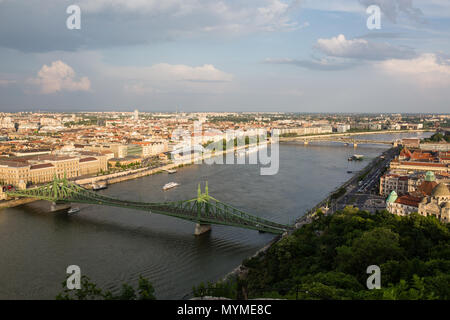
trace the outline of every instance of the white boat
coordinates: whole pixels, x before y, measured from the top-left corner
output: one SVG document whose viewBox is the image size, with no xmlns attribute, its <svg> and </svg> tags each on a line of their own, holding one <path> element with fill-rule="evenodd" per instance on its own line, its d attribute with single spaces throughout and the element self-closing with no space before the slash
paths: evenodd
<svg viewBox="0 0 450 320">
<path fill-rule="evenodd" d="M 365 155 L 361 155 L 355 154 L 347 159 L 349 160 L 347 161 L 359 160 L 363 160 L 364 156 Z"/>
<path fill-rule="evenodd" d="M 167 183 L 167 184 L 163 186 L 163 189 L 164 191 L 175 187 L 179 185 L 179 183 L 174 182 L 171 182 Z"/>
<path fill-rule="evenodd" d="M 80 211 L 80 208 L 76 207 L 72 208 L 71 208 L 66 212 L 70 214 L 76 213 Z"/>
<path fill-rule="evenodd" d="M 173 174 L 177 172 L 177 170 L 173 169 L 172 170 L 168 169 L 170 170 L 166 170 L 169 174 Z"/>
<path fill-rule="evenodd" d="M 92 190 L 96 191 L 99 190 L 106 189 L 107 187 L 107 183 L 105 182 L 100 182 L 98 183 L 92 183 Z"/>
</svg>

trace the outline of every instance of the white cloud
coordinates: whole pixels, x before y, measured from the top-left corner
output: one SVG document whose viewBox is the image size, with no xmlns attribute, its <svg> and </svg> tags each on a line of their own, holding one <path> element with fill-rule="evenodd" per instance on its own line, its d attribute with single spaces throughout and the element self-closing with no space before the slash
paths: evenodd
<svg viewBox="0 0 450 320">
<path fill-rule="evenodd" d="M 201 66 L 193 67 L 186 65 L 178 64 L 180 65 L 174 65 L 166 63 L 161 63 L 146 67 L 112 67 L 105 71 L 115 76 L 133 79 L 152 79 L 160 81 L 181 81 L 204 82 L 228 82 L 232 80 L 232 75 L 224 72 L 218 69 L 214 66 L 210 64 L 205 64 Z"/>
<path fill-rule="evenodd" d="M 205 92 L 220 91 L 229 83 L 233 80 L 233 75 L 220 70 L 210 64 L 205 64 L 201 66 L 175 65 L 164 63 L 160 63 L 146 67 L 126 67 L 104 66 L 102 72 L 106 77 L 124 82 L 123 88 L 126 93 L 146 94 L 176 92 Z"/>
<path fill-rule="evenodd" d="M 414 59 L 405 60 L 393 59 L 387 60 L 382 62 L 377 65 L 382 71 L 390 75 L 403 78 L 409 81 L 413 81 L 425 87 L 448 87 L 450 84 L 450 58 L 441 57 L 432 53 L 426 53 Z"/>
<path fill-rule="evenodd" d="M 190 25 L 191 31 L 194 31 L 196 23 L 199 31 L 204 31 L 247 32 L 262 31 L 291 30 L 297 28 L 298 22 L 291 19 L 289 15 L 291 10 L 298 7 L 301 1 L 295 0 L 286 2 L 279 0 L 262 0 L 252 3 L 248 3 L 244 6 L 240 3 L 233 1 L 188 0 L 82 0 L 80 6 L 89 13 L 97 13 L 102 11 L 111 10 L 117 13 L 129 12 L 150 15 L 154 17 L 159 16 L 178 17 L 189 16 L 194 17 L 196 22 Z M 180 32 L 184 31 L 180 28 Z"/>
<path fill-rule="evenodd" d="M 410 58 L 416 55 L 413 50 L 409 48 L 393 46 L 387 43 L 375 42 L 360 38 L 354 39 L 346 39 L 344 35 L 341 34 L 336 37 L 328 39 L 318 39 L 315 48 L 330 56 L 346 58 L 352 58 L 372 60 L 383 60 L 389 58 Z"/>
<path fill-rule="evenodd" d="M 365 11 L 361 6 L 356 0 L 319 0 L 321 1 L 313 0 L 304 0 L 301 7 L 305 8 L 324 11 L 330 11 L 360 13 Z"/>
<path fill-rule="evenodd" d="M 184 7 L 188 7 L 196 4 L 198 2 L 194 0 L 163 0 L 165 1 L 157 0 L 80 0 L 80 7 L 88 12 L 97 12 L 108 9 L 112 9 L 116 11 L 137 11 L 149 13 L 150 12 L 164 12 L 169 11 L 178 12 Z"/>
<path fill-rule="evenodd" d="M 87 77 L 83 77 L 76 81 L 76 74 L 72 67 L 59 60 L 52 62 L 51 66 L 44 65 L 37 74 L 37 78 L 30 78 L 27 82 L 40 87 L 40 92 L 44 94 L 49 94 L 61 91 L 86 91 L 90 90 L 90 81 Z"/>
</svg>

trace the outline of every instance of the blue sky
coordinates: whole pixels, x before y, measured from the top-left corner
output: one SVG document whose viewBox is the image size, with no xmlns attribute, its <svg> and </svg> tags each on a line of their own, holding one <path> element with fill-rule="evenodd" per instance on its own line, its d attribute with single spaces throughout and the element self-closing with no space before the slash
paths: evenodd
<svg viewBox="0 0 450 320">
<path fill-rule="evenodd" d="M 254 0 L 241 1 L 233 0 L 75 0 L 0 0 L 0 111 L 37 110 L 61 111 L 108 110 L 174 111 L 177 106 L 184 111 L 280 111 L 303 112 L 450 112 L 450 0 Z M 66 8 L 73 3 L 81 7 L 81 30 L 69 30 L 66 26 Z M 381 12 L 381 30 L 368 30 L 366 9 L 370 4 L 379 5 Z"/>
</svg>

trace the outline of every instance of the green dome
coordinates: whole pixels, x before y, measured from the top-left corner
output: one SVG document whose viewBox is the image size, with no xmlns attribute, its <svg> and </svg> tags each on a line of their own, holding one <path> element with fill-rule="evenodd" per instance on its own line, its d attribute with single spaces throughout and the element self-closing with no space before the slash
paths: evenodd
<svg viewBox="0 0 450 320">
<path fill-rule="evenodd" d="M 398 197 L 397 193 L 394 191 L 392 191 L 388 197 L 386 201 L 386 203 L 392 203 L 396 201 Z"/>
<path fill-rule="evenodd" d="M 426 171 L 425 181 L 431 182 L 436 180 L 434 173 L 430 171 L 428 171 L 427 173 Z"/>
</svg>

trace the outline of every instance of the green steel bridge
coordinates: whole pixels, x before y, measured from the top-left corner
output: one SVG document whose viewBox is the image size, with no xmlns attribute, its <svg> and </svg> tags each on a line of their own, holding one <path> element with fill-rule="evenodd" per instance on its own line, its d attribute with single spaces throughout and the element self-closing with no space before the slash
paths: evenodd
<svg viewBox="0 0 450 320">
<path fill-rule="evenodd" d="M 65 178 L 59 179 L 55 177 L 51 183 L 38 187 L 22 190 L 14 190 L 6 191 L 7 195 L 14 197 L 21 197 L 32 198 L 49 201 L 58 204 L 80 203 L 111 206 L 145 211 L 151 213 L 160 214 L 186 220 L 197 223 L 197 226 L 204 226 L 208 227 L 212 224 L 238 227 L 276 234 L 282 234 L 293 227 L 277 223 L 251 215 L 231 206 L 217 200 L 208 194 L 208 186 L 206 182 L 205 193 L 201 192 L 200 183 L 198 186 L 198 193 L 196 198 L 188 200 L 169 202 L 154 203 L 138 202 L 118 199 L 106 196 L 84 188 L 76 184 L 69 181 Z"/>
</svg>

